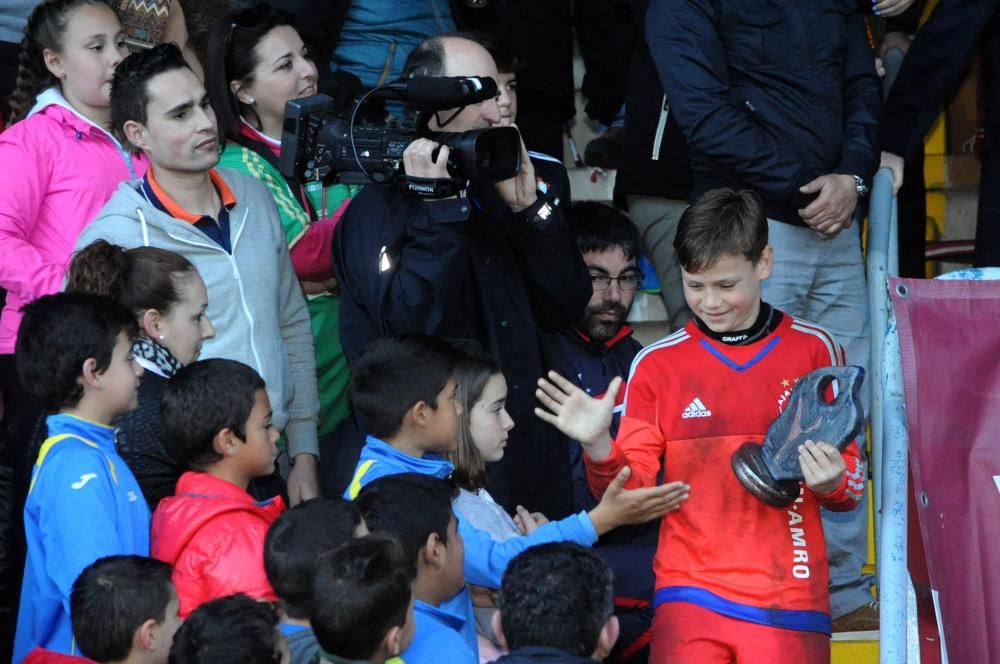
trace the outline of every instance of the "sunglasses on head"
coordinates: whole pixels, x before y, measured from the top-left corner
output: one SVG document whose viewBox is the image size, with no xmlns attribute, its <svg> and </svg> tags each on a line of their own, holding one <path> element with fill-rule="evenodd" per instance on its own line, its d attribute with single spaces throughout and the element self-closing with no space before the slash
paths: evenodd
<svg viewBox="0 0 1000 664">
<path fill-rule="evenodd" d="M 294 25 L 295 16 L 285 11 L 273 8 L 267 4 L 258 4 L 251 8 L 244 9 L 236 13 L 233 17 L 226 36 L 225 53 L 228 58 L 234 34 L 237 29 L 252 30 L 266 23 L 273 23 L 274 18 L 285 24 Z"/>
</svg>

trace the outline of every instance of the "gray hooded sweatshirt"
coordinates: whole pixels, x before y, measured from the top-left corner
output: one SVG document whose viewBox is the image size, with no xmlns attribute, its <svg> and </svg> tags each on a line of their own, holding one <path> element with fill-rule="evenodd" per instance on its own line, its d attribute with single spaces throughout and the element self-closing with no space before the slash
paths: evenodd
<svg viewBox="0 0 1000 664">
<path fill-rule="evenodd" d="M 194 264 L 205 283 L 208 295 L 207 313 L 216 330 L 216 337 L 205 341 L 200 357 L 234 359 L 252 367 L 264 378 L 273 413 L 272 423 L 287 436 L 290 457 L 305 453 L 318 455 L 317 426 L 319 408 L 314 351 L 309 314 L 292 265 L 273 197 L 258 180 L 225 168 L 217 170 L 238 201 L 230 212 L 231 255 L 191 223 L 172 217 L 156 208 L 134 184 L 122 183 L 89 226 L 84 229 L 75 245 L 77 251 L 99 238 L 127 248 L 151 246 L 177 252 Z"/>
</svg>

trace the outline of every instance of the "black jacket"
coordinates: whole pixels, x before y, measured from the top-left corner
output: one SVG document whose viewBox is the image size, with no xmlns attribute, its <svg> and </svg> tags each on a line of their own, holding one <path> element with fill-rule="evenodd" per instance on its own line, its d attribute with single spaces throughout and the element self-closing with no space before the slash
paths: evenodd
<svg viewBox="0 0 1000 664">
<path fill-rule="evenodd" d="M 631 194 L 683 200 L 687 200 L 692 188 L 692 176 L 687 144 L 664 92 L 643 30 L 638 30 L 627 76 L 623 151 L 629 158 L 623 160 L 617 172 L 615 183 L 615 198 Z M 636 3 L 635 13 L 639 21 L 643 23 L 649 1 L 641 0 Z"/>
<path fill-rule="evenodd" d="M 992 20 L 997 20 L 1000 0 L 940 0 L 927 21 L 919 30 L 908 51 L 898 75 L 885 103 L 880 130 L 882 149 L 909 158 L 919 145 L 964 76 L 974 53 L 980 44 L 979 37 Z M 1000 145 L 1000 135 L 987 130 L 985 148 L 996 150 Z"/>
<path fill-rule="evenodd" d="M 589 274 L 564 221 L 561 208 L 569 204 L 568 181 L 562 165 L 533 158 L 537 176 L 549 184 L 549 197 L 561 201 L 543 229 L 516 218 L 491 187 L 472 182 L 466 199 L 425 202 L 390 187 L 367 186 L 350 204 L 333 237 L 334 261 L 341 290 L 341 340 L 349 362 L 355 361 L 374 338 L 401 333 L 422 333 L 439 337 L 473 339 L 500 362 L 509 384 L 508 410 L 515 421 L 504 460 L 491 467 L 490 492 L 509 509 L 516 501 L 551 516 L 568 514 L 570 502 L 567 444 L 560 434 L 534 416 L 534 385 L 547 368 L 541 350 L 540 329 L 553 330 L 567 326 L 580 318 L 591 294 Z"/>
<path fill-rule="evenodd" d="M 138 390 L 138 408 L 115 419 L 113 424 L 117 427 L 116 449 L 135 476 L 152 512 L 161 499 L 174 494 L 176 483 L 184 469 L 164 447 L 162 422 L 160 411 L 160 399 L 169 380 L 151 371 L 145 371 Z"/>
<path fill-rule="evenodd" d="M 693 198 L 716 186 L 751 187 L 763 197 L 768 216 L 785 222 L 802 224 L 797 212 L 814 198 L 800 193 L 798 188 L 822 174 L 837 173 L 859 175 L 870 181 L 878 165 L 876 135 L 881 92 L 863 22 L 854 3 L 843 0 L 652 0 L 646 19 L 646 38 L 678 124 L 688 140 L 694 177 Z"/>
<path fill-rule="evenodd" d="M 592 341 L 574 328 L 568 328 L 556 333 L 545 335 L 545 347 L 550 367 L 583 389 L 590 395 L 596 397 L 604 394 L 614 377 L 628 378 L 632 362 L 642 345 L 631 336 L 631 329 L 624 326 L 617 337 L 606 343 Z M 587 482 L 581 446 L 577 441 L 571 441 L 570 460 L 575 509 L 590 510 L 597 504 Z M 612 435 L 616 434 L 618 421 L 617 415 L 612 427 Z M 619 393 L 619 399 L 624 399 L 624 388 Z"/>
</svg>

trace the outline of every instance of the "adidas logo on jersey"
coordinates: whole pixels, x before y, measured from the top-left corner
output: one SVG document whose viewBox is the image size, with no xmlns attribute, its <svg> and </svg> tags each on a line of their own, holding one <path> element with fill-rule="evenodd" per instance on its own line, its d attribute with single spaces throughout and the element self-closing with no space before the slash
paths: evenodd
<svg viewBox="0 0 1000 664">
<path fill-rule="evenodd" d="M 707 409 L 700 399 L 701 398 L 695 398 L 685 409 L 682 414 L 683 419 L 711 417 L 712 414 L 711 410 Z"/>
</svg>

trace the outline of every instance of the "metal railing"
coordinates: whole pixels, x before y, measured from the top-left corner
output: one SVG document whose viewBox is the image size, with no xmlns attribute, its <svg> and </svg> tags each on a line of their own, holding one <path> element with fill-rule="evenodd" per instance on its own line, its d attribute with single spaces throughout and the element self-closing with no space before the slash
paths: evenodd
<svg viewBox="0 0 1000 664">
<path fill-rule="evenodd" d="M 871 442 L 878 584 L 880 603 L 880 663 L 898 664 L 919 659 L 919 650 L 908 645 L 915 635 L 915 611 L 907 564 L 907 539 L 908 445 L 899 344 L 888 291 L 888 278 L 898 274 L 898 244 L 896 200 L 892 193 L 892 175 L 887 169 L 880 169 L 873 183 L 869 221 L 866 263 L 872 335 L 872 383 Z"/>
</svg>

